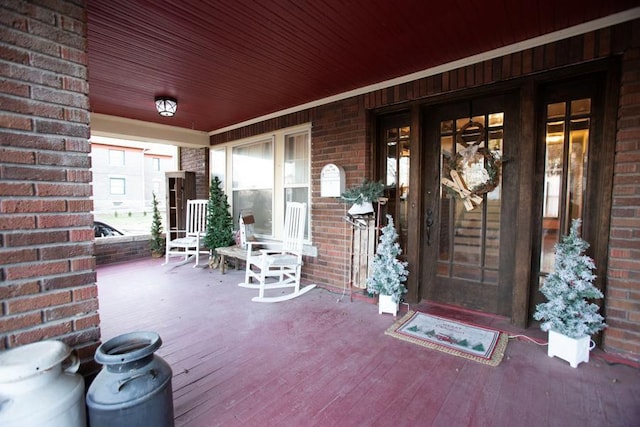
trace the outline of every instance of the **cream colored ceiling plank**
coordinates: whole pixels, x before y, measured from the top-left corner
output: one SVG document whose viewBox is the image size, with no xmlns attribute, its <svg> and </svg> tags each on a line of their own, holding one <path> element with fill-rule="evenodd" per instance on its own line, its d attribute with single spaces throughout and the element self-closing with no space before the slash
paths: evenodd
<svg viewBox="0 0 640 427">
<path fill-rule="evenodd" d="M 209 147 L 209 137 L 206 132 L 198 131 L 172 126 L 119 117 L 96 113 L 91 113 L 90 120 L 91 136 L 97 136 L 106 137 L 179 146 L 183 147 L 198 148 Z"/>
</svg>

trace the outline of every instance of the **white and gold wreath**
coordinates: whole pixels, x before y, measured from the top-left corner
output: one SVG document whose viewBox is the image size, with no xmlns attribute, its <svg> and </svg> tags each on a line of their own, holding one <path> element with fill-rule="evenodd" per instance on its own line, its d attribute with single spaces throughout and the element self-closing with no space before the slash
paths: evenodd
<svg viewBox="0 0 640 427">
<path fill-rule="evenodd" d="M 484 142 L 484 128 L 481 123 L 470 121 L 459 130 L 456 136 L 456 153 L 449 161 L 449 178 L 442 178 L 442 184 L 462 200 L 466 210 L 472 210 L 483 202 L 483 195 L 492 191 L 499 185 L 500 179 L 501 158 L 499 152 L 486 149 Z M 466 130 L 473 127 L 478 127 L 478 136 L 475 141 L 468 143 L 464 140 L 463 135 Z"/>
</svg>

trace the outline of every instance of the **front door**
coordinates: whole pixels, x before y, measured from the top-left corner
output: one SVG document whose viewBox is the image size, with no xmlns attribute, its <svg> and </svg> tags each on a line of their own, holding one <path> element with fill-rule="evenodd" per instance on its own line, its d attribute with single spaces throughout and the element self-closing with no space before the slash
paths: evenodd
<svg viewBox="0 0 640 427">
<path fill-rule="evenodd" d="M 509 158 L 517 152 L 519 115 L 517 97 L 510 95 L 500 95 L 469 100 L 430 107 L 424 111 L 422 120 L 424 127 L 422 146 L 424 155 L 423 198 L 421 253 L 422 264 L 420 289 L 421 297 L 430 300 L 510 316 L 513 284 L 515 237 L 514 223 L 517 197 L 515 164 L 509 165 Z"/>
</svg>

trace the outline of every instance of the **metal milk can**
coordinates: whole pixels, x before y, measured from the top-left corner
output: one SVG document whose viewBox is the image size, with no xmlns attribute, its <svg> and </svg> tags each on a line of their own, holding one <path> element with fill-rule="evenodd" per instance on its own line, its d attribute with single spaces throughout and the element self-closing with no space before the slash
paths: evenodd
<svg viewBox="0 0 640 427">
<path fill-rule="evenodd" d="M 120 426 L 133 427 L 137 426 L 174 427 L 172 387 L 172 370 L 165 361 L 154 353 L 162 344 L 160 336 L 154 332 L 133 332 L 118 336 L 102 344 L 96 351 L 95 360 L 104 366 L 90 386 L 86 398 L 90 427 L 115 427 Z"/>
<path fill-rule="evenodd" d="M 48 340 L 25 345 L 0 352 L 0 426 L 7 427 L 86 427 L 86 415 L 84 399 L 85 390 L 83 377 L 77 373 L 80 363 L 77 353 L 61 341 Z"/>
</svg>

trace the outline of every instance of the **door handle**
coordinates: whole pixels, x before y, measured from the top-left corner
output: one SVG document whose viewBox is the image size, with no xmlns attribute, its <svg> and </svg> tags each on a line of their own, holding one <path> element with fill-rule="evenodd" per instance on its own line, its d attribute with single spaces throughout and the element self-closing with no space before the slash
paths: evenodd
<svg viewBox="0 0 640 427">
<path fill-rule="evenodd" d="M 428 208 L 426 214 L 426 221 L 425 219 L 426 228 L 427 246 L 431 246 L 431 226 L 432 226 L 434 222 L 432 209 Z"/>
</svg>

